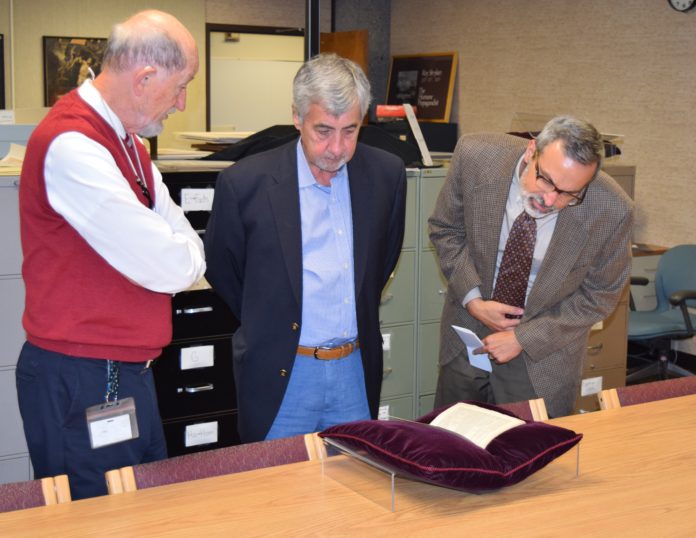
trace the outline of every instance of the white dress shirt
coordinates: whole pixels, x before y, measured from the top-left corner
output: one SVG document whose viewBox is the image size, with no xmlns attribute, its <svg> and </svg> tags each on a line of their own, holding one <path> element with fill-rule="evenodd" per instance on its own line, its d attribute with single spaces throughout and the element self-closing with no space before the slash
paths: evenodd
<svg viewBox="0 0 696 538">
<path fill-rule="evenodd" d="M 82 134 L 74 131 L 61 134 L 52 141 L 46 155 L 44 174 L 48 200 L 53 209 L 62 216 L 99 255 L 128 279 L 145 288 L 156 292 L 173 293 L 186 289 L 202 277 L 206 269 L 202 241 L 187 220 L 181 208 L 173 202 L 157 168 L 152 164 L 155 206 L 150 210 L 139 201 L 107 148 Z M 122 140 L 127 136 L 124 127 L 93 85 L 91 80 L 86 80 L 78 90 L 79 94 L 116 132 Z"/>
</svg>

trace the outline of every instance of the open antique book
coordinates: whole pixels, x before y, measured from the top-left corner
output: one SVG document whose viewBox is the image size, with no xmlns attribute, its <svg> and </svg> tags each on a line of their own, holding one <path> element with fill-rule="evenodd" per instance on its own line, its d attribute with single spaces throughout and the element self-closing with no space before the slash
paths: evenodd
<svg viewBox="0 0 696 538">
<path fill-rule="evenodd" d="M 461 435 L 478 446 L 484 449 L 495 437 L 508 430 L 519 425 L 526 424 L 523 420 L 488 409 L 465 403 L 460 402 L 447 409 L 430 422 L 430 425 L 440 427 Z"/>
</svg>

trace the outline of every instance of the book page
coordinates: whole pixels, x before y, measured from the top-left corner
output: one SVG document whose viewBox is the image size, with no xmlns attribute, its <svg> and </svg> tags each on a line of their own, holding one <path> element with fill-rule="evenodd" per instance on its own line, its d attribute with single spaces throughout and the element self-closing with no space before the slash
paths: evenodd
<svg viewBox="0 0 696 538">
<path fill-rule="evenodd" d="M 483 449 L 498 435 L 516 426 L 526 424 L 523 420 L 491 410 L 460 402 L 452 406 L 436 417 L 430 424 L 439 427 L 443 428 L 461 435 Z"/>
</svg>

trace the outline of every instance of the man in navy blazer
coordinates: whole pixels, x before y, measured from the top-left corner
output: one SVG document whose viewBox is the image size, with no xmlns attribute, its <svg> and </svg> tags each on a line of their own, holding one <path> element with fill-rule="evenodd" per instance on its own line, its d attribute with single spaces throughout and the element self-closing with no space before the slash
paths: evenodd
<svg viewBox="0 0 696 538">
<path fill-rule="evenodd" d="M 376 418 L 383 370 L 382 345 L 378 311 L 381 293 L 398 260 L 404 233 L 406 182 L 403 162 L 393 155 L 357 142 L 359 129 L 370 102 L 370 85 L 361 69 L 352 62 L 332 54 L 321 54 L 302 65 L 293 82 L 293 120 L 301 139 L 246 158 L 219 174 L 212 213 L 206 232 L 207 279 L 241 322 L 232 340 L 241 440 L 249 442 L 312 432 L 346 421 Z"/>
</svg>

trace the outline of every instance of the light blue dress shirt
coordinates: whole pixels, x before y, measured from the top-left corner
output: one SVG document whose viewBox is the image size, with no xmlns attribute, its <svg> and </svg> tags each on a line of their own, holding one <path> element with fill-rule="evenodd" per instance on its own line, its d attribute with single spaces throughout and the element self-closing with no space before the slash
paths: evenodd
<svg viewBox="0 0 696 538">
<path fill-rule="evenodd" d="M 300 344 L 304 346 L 334 345 L 353 340 L 357 337 L 357 325 L 355 297 L 353 247 L 353 225 L 347 168 L 345 164 L 332 179 L 330 188 L 317 183 L 311 172 L 300 141 L 297 142 L 297 153 L 302 242 L 303 271 L 302 294 L 302 318 Z"/>
</svg>

